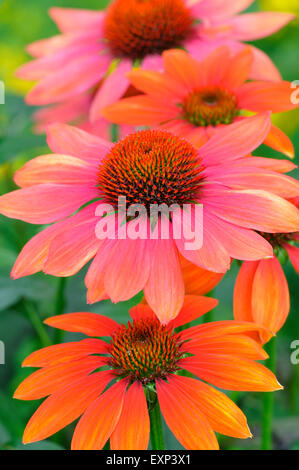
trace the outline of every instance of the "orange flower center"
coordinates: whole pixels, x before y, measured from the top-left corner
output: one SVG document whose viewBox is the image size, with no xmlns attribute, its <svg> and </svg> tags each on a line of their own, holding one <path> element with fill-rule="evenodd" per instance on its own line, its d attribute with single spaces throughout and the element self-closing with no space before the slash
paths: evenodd
<svg viewBox="0 0 299 470">
<path fill-rule="evenodd" d="M 138 380 L 145 385 L 153 381 L 157 378 L 166 378 L 168 374 L 180 370 L 176 363 L 184 356 L 180 349 L 183 343 L 179 338 L 178 334 L 173 333 L 165 326 L 161 325 L 158 321 L 146 319 L 141 320 L 133 321 L 134 324 L 128 323 L 127 327 L 123 325 L 114 333 L 109 348 L 110 356 L 109 365 L 113 367 L 118 377 L 129 377 L 131 381 Z"/>
<path fill-rule="evenodd" d="M 142 59 L 147 55 L 156 53 L 161 54 L 164 50 L 181 46 L 187 38 L 191 36 L 193 31 L 193 19 L 188 8 L 184 4 L 183 0 L 115 0 L 108 9 L 104 27 L 104 35 L 113 54 L 117 57 L 129 57 L 132 59 Z"/>
<path fill-rule="evenodd" d="M 239 113 L 236 97 L 231 93 L 223 89 L 216 87 L 204 87 L 206 88 L 197 89 L 189 93 L 184 100 L 182 106 L 183 114 L 183 118 L 187 120 L 195 126 L 216 126 L 220 124 L 230 124 Z"/>
<path fill-rule="evenodd" d="M 145 130 L 130 135 L 114 145 L 101 164 L 98 174 L 98 185 L 104 202 L 116 207 L 120 196 L 126 197 L 127 205 L 136 204 L 141 204 L 149 211 L 153 204 L 181 205 L 196 202 L 203 180 L 202 172 L 203 170 L 197 150 L 185 140 L 165 131 L 152 130 Z"/>
</svg>

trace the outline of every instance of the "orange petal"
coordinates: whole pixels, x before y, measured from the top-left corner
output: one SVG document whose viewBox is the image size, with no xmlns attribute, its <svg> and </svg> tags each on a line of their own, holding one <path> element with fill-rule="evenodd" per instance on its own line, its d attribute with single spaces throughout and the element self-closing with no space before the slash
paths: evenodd
<svg viewBox="0 0 299 470">
<path fill-rule="evenodd" d="M 53 345 L 34 352 L 27 357 L 23 362 L 22 367 L 45 367 L 59 363 L 64 363 L 87 356 L 91 354 L 100 354 L 107 353 L 107 346 L 105 342 L 99 339 L 85 339 L 81 341 L 54 345 Z"/>
<path fill-rule="evenodd" d="M 294 158 L 295 154 L 295 150 L 292 142 L 288 136 L 280 129 L 276 126 L 272 125 L 269 133 L 264 142 L 265 145 L 267 145 L 275 150 L 284 154 L 290 158 Z"/>
<path fill-rule="evenodd" d="M 215 308 L 219 304 L 218 300 L 210 297 L 198 296 L 192 295 L 194 296 L 188 295 L 190 296 L 185 296 L 184 301 L 183 307 L 178 315 L 173 321 L 168 324 L 169 327 L 175 328 L 190 322 L 200 317 L 209 311 Z"/>
<path fill-rule="evenodd" d="M 194 404 L 205 416 L 208 420 L 214 431 L 226 435 L 238 438 L 247 438 L 252 436 L 248 427 L 246 417 L 242 412 L 225 394 L 202 382 L 188 377 L 176 376 L 171 376 L 169 380 L 170 383 L 175 383 L 176 387 L 190 400 L 194 403 Z"/>
<path fill-rule="evenodd" d="M 152 309 L 146 304 L 142 303 L 135 306 L 129 311 L 131 317 L 134 321 L 147 318 L 150 320 L 157 320 L 157 318 Z"/>
<path fill-rule="evenodd" d="M 177 88 L 179 92 L 181 92 L 182 96 L 186 95 L 190 91 L 194 90 L 196 88 L 200 85 L 200 77 L 201 67 L 200 63 L 193 59 L 191 55 L 184 51 L 179 49 L 173 49 L 164 52 L 162 56 L 163 58 L 164 67 L 166 72 L 166 79 L 168 80 L 177 82 Z"/>
<path fill-rule="evenodd" d="M 223 274 L 205 270 L 193 264 L 184 257 L 180 255 L 180 259 L 185 286 L 185 291 L 186 295 L 203 295 L 211 291 L 223 278 Z"/>
<path fill-rule="evenodd" d="M 285 248 L 289 256 L 291 262 L 293 266 L 297 273 L 299 273 L 299 249 L 295 246 L 288 244 L 290 243 L 285 243 L 287 244 L 284 244 L 284 248 Z"/>
<path fill-rule="evenodd" d="M 159 72 L 140 69 L 130 71 L 127 75 L 131 83 L 135 88 L 148 95 L 157 97 L 163 100 L 174 100 L 181 96 L 185 96 L 186 92 L 185 87 L 180 84 L 175 78 L 171 77 Z"/>
<path fill-rule="evenodd" d="M 192 398 L 183 394 L 176 384 L 176 380 L 171 380 L 167 383 L 161 380 L 157 380 L 156 383 L 158 398 L 162 413 L 168 426 L 179 441 L 187 450 L 218 450 L 219 446 L 215 435 L 210 424 L 202 412 Z"/>
<path fill-rule="evenodd" d="M 77 313 L 73 313 L 56 316 L 46 319 L 44 323 L 50 326 L 71 332 L 78 332 L 83 333 L 89 336 L 110 336 L 119 326 L 117 322 L 107 317 L 100 314 L 85 312 L 79 312 Z"/>
<path fill-rule="evenodd" d="M 105 392 L 93 403 L 89 407 L 80 420 L 74 432 L 72 443 L 72 450 L 98 450 L 102 449 L 114 430 L 119 420 L 122 411 L 125 391 L 128 384 L 127 380 L 122 380 L 115 384 Z"/>
<path fill-rule="evenodd" d="M 148 448 L 150 429 L 150 424 L 146 399 L 141 382 L 134 382 L 127 391 L 125 395 L 122 411 L 117 425 L 110 438 L 110 446 L 112 450 L 145 450 Z"/>
<path fill-rule="evenodd" d="M 236 280 L 234 290 L 234 308 L 233 306 L 235 320 L 240 321 L 246 321 L 251 322 L 253 321 L 252 312 L 252 286 L 256 270 L 258 266 L 257 260 L 252 262 L 244 262 L 241 267 Z"/>
<path fill-rule="evenodd" d="M 192 340 L 188 341 L 184 346 L 184 350 L 196 356 L 202 354 L 225 354 L 244 357 L 249 359 L 258 360 L 263 360 L 268 358 L 267 353 L 262 348 L 258 341 L 256 341 L 248 336 L 244 335 L 228 335 L 221 337 L 207 338 Z"/>
<path fill-rule="evenodd" d="M 243 84 L 249 77 L 253 61 L 253 55 L 252 51 L 250 47 L 243 49 L 240 53 L 236 54 L 231 60 L 228 68 L 223 78 L 223 82 L 227 88 L 233 89 Z"/>
<path fill-rule="evenodd" d="M 202 354 L 195 357 L 191 357 L 185 358 L 180 361 L 180 366 L 199 377 L 203 380 L 217 387 L 229 390 L 248 391 L 274 391 L 282 388 L 272 372 L 262 365 L 249 359 L 227 355 L 217 354 Z"/>
<path fill-rule="evenodd" d="M 106 371 L 96 373 L 82 379 L 47 398 L 34 414 L 28 423 L 24 433 L 23 440 L 24 444 L 45 439 L 55 433 L 69 424 L 79 417 L 87 408 L 96 399 L 112 378 L 110 372 Z"/>
<path fill-rule="evenodd" d="M 290 307 L 290 301 L 288 284 L 280 264 L 276 257 L 275 258 L 260 261 L 255 274 L 252 287 L 252 314 L 255 322 L 265 326 L 269 330 L 275 334 L 284 324 L 288 315 Z"/>
<path fill-rule="evenodd" d="M 98 368 L 104 365 L 106 361 L 102 358 L 98 356 L 92 356 L 86 358 L 80 359 L 70 363 L 64 363 L 44 368 L 34 372 L 22 382 L 15 392 L 14 394 L 14 398 L 25 400 L 33 400 L 42 398 L 70 385 L 84 376 L 86 376 Z"/>
</svg>

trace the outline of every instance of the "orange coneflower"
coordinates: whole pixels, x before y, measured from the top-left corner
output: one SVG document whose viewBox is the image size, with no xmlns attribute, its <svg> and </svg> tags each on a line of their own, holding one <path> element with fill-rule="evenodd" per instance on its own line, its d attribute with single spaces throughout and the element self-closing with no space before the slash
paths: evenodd
<svg viewBox="0 0 299 470">
<path fill-rule="evenodd" d="M 245 49 L 236 55 L 232 55 L 227 47 L 223 46 L 215 50 L 202 62 L 197 61 L 189 54 L 181 50 L 173 50 L 165 51 L 162 55 L 164 67 L 163 72 L 140 70 L 131 71 L 128 75 L 131 84 L 145 94 L 126 97 L 104 109 L 101 114 L 111 121 L 120 124 L 158 126 L 167 129 L 196 143 L 204 143 L 221 129 L 228 128 L 232 123 L 249 118 L 244 112 L 251 112 L 255 113 L 269 111 L 275 113 L 287 111 L 299 106 L 291 101 L 291 83 L 282 80 L 277 82 L 263 81 L 248 81 L 253 59 L 252 49 Z M 290 157 L 294 157 L 294 147 L 289 138 L 276 126 L 272 125 L 264 143 Z"/>
<path fill-rule="evenodd" d="M 24 443 L 46 439 L 81 416 L 73 435 L 72 450 L 93 450 L 102 449 L 109 437 L 111 449 L 147 449 L 150 430 L 149 412 L 159 404 L 166 423 L 183 446 L 188 449 L 218 449 L 218 444 L 214 431 L 238 438 L 246 438 L 251 436 L 245 417 L 239 408 L 225 395 L 203 381 L 227 390 L 273 391 L 281 388 L 274 375 L 262 365 L 254 361 L 265 359 L 266 355 L 257 342 L 246 334 L 260 332 L 262 327 L 247 322 L 225 321 L 200 325 L 178 332 L 176 328 L 195 319 L 215 306 L 217 301 L 211 298 L 187 296 L 182 309 L 176 319 L 167 326 L 160 324 L 150 307 L 143 305 L 135 306 L 130 312 L 132 320 L 126 326 L 117 324 L 114 320 L 92 313 L 75 313 L 52 317 L 46 321 L 47 324 L 67 331 L 80 332 L 93 337 L 109 337 L 108 341 L 96 338 L 84 339 L 77 342 L 51 346 L 33 353 L 24 362 L 24 366 L 41 367 L 20 385 L 15 394 L 16 398 L 27 400 L 38 399 L 48 396 L 30 420 L 24 434 Z M 182 376 L 183 369 L 189 371 L 200 379 Z"/>
</svg>

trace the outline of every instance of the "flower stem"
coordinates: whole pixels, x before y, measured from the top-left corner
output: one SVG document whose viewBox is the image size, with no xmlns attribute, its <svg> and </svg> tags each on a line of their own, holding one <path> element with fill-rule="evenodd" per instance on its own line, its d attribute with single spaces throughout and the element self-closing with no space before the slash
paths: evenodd
<svg viewBox="0 0 299 470">
<path fill-rule="evenodd" d="M 165 447 L 163 433 L 162 421 L 160 407 L 157 398 L 154 406 L 151 401 L 149 404 L 150 428 L 150 435 L 152 450 L 165 450 Z"/>
<path fill-rule="evenodd" d="M 274 392 L 266 392 L 263 397 L 263 405 L 262 428 L 262 450 L 272 450 L 273 442 L 272 429 L 273 419 L 274 397 Z M 269 355 L 269 359 L 267 361 L 266 365 L 274 374 L 276 369 L 276 339 L 277 338 L 273 337 L 267 346 L 266 349 Z"/>
<path fill-rule="evenodd" d="M 35 308 L 30 302 L 26 301 L 23 302 L 23 307 L 28 318 L 32 326 L 36 332 L 40 340 L 43 347 L 46 347 L 52 344 L 51 338 L 49 336 Z"/>
<path fill-rule="evenodd" d="M 55 315 L 60 315 L 64 312 L 66 300 L 65 299 L 65 290 L 67 279 L 65 278 L 59 278 L 58 281 L 57 291 L 56 295 L 55 304 Z M 55 333 L 55 337 L 54 341 L 55 343 L 59 343 L 63 340 L 64 332 L 60 330 L 56 330 Z"/>
</svg>

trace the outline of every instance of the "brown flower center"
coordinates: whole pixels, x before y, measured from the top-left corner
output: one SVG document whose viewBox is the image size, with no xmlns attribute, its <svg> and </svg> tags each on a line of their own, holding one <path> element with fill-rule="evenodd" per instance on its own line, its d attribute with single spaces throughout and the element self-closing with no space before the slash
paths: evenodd
<svg viewBox="0 0 299 470">
<path fill-rule="evenodd" d="M 189 10 L 185 5 L 183 0 L 115 0 L 108 9 L 104 27 L 104 35 L 113 54 L 117 57 L 128 57 L 132 59 L 141 59 L 150 54 L 159 54 L 168 49 L 182 46 L 185 40 L 193 35 L 193 19 Z"/>
</svg>

